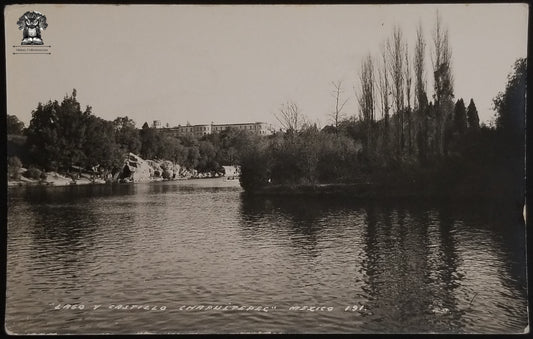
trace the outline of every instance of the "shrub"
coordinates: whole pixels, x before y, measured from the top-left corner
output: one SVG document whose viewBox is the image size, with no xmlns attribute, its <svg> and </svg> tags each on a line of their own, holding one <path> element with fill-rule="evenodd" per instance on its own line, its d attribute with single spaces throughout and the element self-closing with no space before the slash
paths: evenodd
<svg viewBox="0 0 533 339">
<path fill-rule="evenodd" d="M 270 153 L 268 147 L 268 143 L 262 140 L 257 140 L 257 141 L 249 144 L 242 152 L 240 162 L 241 171 L 240 182 L 241 186 L 247 191 L 252 191 L 265 185 L 266 185 L 270 177 Z"/>
<path fill-rule="evenodd" d="M 42 173 L 43 172 L 38 169 L 34 167 L 30 167 L 24 174 L 25 177 L 29 177 L 28 178 L 37 180 L 41 178 Z"/>
<path fill-rule="evenodd" d="M 22 164 L 19 158 L 15 156 L 8 158 L 8 177 L 12 179 L 18 180 L 20 177 L 20 169 L 22 168 Z"/>
</svg>

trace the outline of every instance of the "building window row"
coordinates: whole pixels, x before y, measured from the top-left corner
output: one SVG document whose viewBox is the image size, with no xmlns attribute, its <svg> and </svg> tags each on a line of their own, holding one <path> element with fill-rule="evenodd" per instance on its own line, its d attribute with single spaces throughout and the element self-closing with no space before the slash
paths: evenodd
<svg viewBox="0 0 533 339">
<path fill-rule="evenodd" d="M 217 125 L 203 126 L 179 126 L 170 129 L 179 133 L 192 133 L 200 135 L 204 135 L 209 134 L 212 132 L 217 132 L 228 129 L 234 128 L 242 130 L 242 129 L 247 130 L 253 130 L 259 134 L 268 134 L 267 126 L 263 124 L 238 125 L 237 125 L 228 125 L 221 125 L 215 126 Z"/>
</svg>

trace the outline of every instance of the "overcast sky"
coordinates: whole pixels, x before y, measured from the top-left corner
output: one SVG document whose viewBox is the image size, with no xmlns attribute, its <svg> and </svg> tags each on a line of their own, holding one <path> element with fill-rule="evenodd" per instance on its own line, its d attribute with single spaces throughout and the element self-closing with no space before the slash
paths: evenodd
<svg viewBox="0 0 533 339">
<path fill-rule="evenodd" d="M 527 55 L 527 4 L 472 4 L 468 5 L 434 5 L 244 6 L 36 5 L 16 5 L 5 8 L 8 114 L 14 114 L 27 125 L 38 102 L 61 99 L 76 87 L 80 104 L 93 106 L 93 114 L 108 120 L 127 115 L 140 126 L 146 121 L 160 120 L 164 124 L 232 123 L 262 121 L 277 123 L 273 115 L 284 101 L 293 100 L 309 119 L 323 127 L 330 122 L 328 115 L 334 107 L 331 82 L 342 80 L 348 102 L 344 112 L 352 116 L 358 110 L 354 94 L 362 57 L 369 53 L 377 56 L 381 45 L 397 23 L 403 30 L 413 54 L 416 26 L 421 22 L 428 45 L 426 75 L 430 95 L 432 90 L 430 58 L 431 37 L 437 8 L 449 30 L 456 98 L 464 98 L 466 104 L 473 97 L 482 121 L 488 121 L 493 117 L 492 98 L 505 87 L 507 75 L 516 59 Z M 42 34 L 45 45 L 51 45 L 51 55 L 13 55 L 13 45 L 20 45 L 22 34 L 15 23 L 26 10 L 37 10 L 47 16 L 48 27 Z"/>
</svg>

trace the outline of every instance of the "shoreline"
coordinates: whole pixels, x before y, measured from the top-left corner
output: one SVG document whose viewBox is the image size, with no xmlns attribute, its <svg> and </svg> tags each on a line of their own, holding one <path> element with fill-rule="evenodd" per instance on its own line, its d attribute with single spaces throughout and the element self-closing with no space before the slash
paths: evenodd
<svg viewBox="0 0 533 339">
<path fill-rule="evenodd" d="M 450 199 L 461 200 L 482 199 L 499 200 L 518 199 L 518 195 L 513 195 L 511 191 L 504 192 L 491 190 L 486 187 L 481 188 L 477 187 L 471 187 L 471 189 L 459 189 L 452 187 L 424 186 L 418 185 L 398 185 L 370 183 L 335 183 L 331 184 L 312 184 L 290 185 L 272 185 L 246 190 L 244 194 L 255 197 L 315 197 L 324 198 L 343 197 L 357 199 L 431 199 L 447 200 Z"/>
<path fill-rule="evenodd" d="M 458 190 L 451 187 L 428 186 L 418 185 L 398 185 L 382 183 L 328 183 L 330 184 L 269 185 L 243 191 L 242 194 L 252 197 L 296 197 L 307 198 L 344 198 L 370 200 L 396 199 L 415 200 L 503 200 L 523 203 L 525 198 L 520 198 L 509 191 L 505 192 L 485 188 L 473 187 L 469 190 L 465 189 Z M 147 180 L 126 182 L 108 181 L 101 179 L 92 180 L 85 178 L 81 178 L 75 181 L 60 175 L 55 175 L 45 180 L 36 180 L 25 178 L 21 180 L 8 180 L 7 188 L 36 187 L 57 187 L 99 185 L 129 184 L 182 181 L 205 179 L 215 179 L 234 182 L 241 187 L 238 176 L 231 179 L 225 176 L 215 177 L 186 177 L 173 179 L 153 178 Z"/>
<path fill-rule="evenodd" d="M 222 176 L 218 177 L 186 177 L 173 179 L 153 178 L 148 180 L 124 182 L 105 180 L 98 178 L 93 180 L 85 178 L 81 178 L 76 180 L 60 175 L 52 175 L 52 178 L 42 179 L 37 180 L 24 177 L 20 180 L 7 180 L 7 188 L 30 187 L 60 187 L 75 186 L 96 185 L 131 184 L 174 181 L 181 181 L 203 179 L 219 179 L 228 180 L 227 177 Z M 238 180 L 238 177 L 230 180 Z"/>
</svg>

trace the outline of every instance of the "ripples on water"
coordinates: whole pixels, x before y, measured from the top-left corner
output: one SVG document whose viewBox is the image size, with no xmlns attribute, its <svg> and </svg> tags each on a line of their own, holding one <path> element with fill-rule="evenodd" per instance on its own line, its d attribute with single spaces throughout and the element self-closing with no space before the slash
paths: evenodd
<svg viewBox="0 0 533 339">
<path fill-rule="evenodd" d="M 286 198 L 252 198 L 244 196 L 239 187 L 213 180 L 145 184 L 13 189 L 8 193 L 8 243 L 6 328 L 14 333 L 178 333 L 277 332 L 428 333 L 521 333 L 527 324 L 524 231 L 519 212 L 500 204 L 403 203 L 350 201 L 346 199 Z M 268 311 L 179 311 L 182 305 L 232 305 L 277 307 Z M 110 304 L 164 306 L 166 310 L 109 310 Z M 332 306 L 334 311 L 289 311 L 290 306 Z M 54 310 L 57 304 L 85 304 L 85 310 Z M 344 309 L 354 305 L 364 308 L 352 313 Z M 88 308 L 97 304 L 104 305 L 96 311 Z"/>
</svg>

